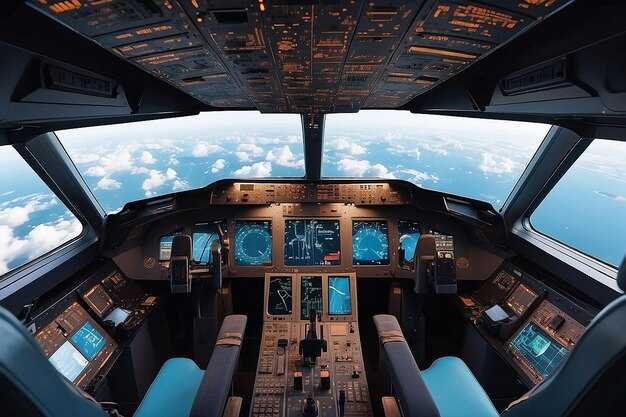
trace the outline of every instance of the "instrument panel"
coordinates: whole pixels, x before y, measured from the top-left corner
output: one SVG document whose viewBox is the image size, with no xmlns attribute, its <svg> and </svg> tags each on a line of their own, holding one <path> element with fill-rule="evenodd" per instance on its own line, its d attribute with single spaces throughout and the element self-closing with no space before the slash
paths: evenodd
<svg viewBox="0 0 626 417">
<path fill-rule="evenodd" d="M 304 271 L 329 272 L 336 271 L 347 272 L 360 271 L 360 276 L 412 278 L 410 265 L 421 233 L 436 233 L 438 250 L 455 255 L 450 259 L 453 268 L 457 257 L 468 261 L 469 250 L 464 230 L 454 223 L 442 227 L 441 223 L 430 220 L 427 215 L 416 218 L 416 211 L 410 207 L 365 208 L 349 204 L 307 204 L 275 204 L 256 207 L 243 206 L 211 207 L 210 213 L 199 209 L 194 215 L 187 214 L 171 222 L 161 221 L 144 241 L 144 258 L 154 257 L 159 260 L 160 276 L 150 275 L 149 267 L 135 275 L 130 271 L 124 271 L 134 279 L 167 279 L 168 259 L 163 257 L 171 252 L 171 236 L 181 233 L 190 234 L 192 238 L 193 265 L 200 268 L 211 263 L 210 242 L 219 238 L 212 229 L 215 222 L 223 224 L 224 237 L 230 241 L 225 272 L 226 276 L 262 276 L 267 272 L 290 273 Z M 460 279 L 473 279 L 466 261 L 461 271 L 456 271 Z M 115 259 L 121 265 L 125 263 Z"/>
</svg>

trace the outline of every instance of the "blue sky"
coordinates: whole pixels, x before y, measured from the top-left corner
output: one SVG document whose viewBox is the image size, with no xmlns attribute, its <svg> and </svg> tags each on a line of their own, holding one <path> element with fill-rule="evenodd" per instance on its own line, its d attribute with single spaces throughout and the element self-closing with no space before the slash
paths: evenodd
<svg viewBox="0 0 626 417">
<path fill-rule="evenodd" d="M 300 115 L 262 115 L 257 112 L 213 112 L 182 118 L 78 129 L 56 132 L 86 182 L 107 212 L 118 212 L 126 202 L 204 186 L 222 178 L 301 177 L 305 174 Z M 328 115 L 326 119 L 323 170 L 325 177 L 390 178 L 405 179 L 421 186 L 487 201 L 500 208 L 548 131 L 548 125 L 412 114 L 404 111 L 363 111 L 357 114 Z M 0 147 L 3 164 L 0 174 L 11 175 L 13 181 L 2 184 L 0 192 L 0 274 L 40 255 L 81 233 L 81 224 L 41 182 L 11 147 Z M 572 230 L 583 230 L 589 235 L 590 222 L 581 223 L 578 216 L 560 216 L 559 210 L 584 200 L 601 212 L 607 202 L 613 217 L 603 216 L 608 223 L 616 219 L 626 226 L 626 169 L 623 143 L 607 142 L 580 157 L 580 166 L 571 172 L 578 175 L 572 184 L 555 194 L 555 200 L 546 204 L 550 209 L 533 217 L 539 230 L 574 241 L 591 252 L 595 246 L 601 249 L 595 255 L 601 257 L 609 250 L 599 241 L 589 244 L 581 243 Z M 589 190 L 583 194 L 576 186 L 584 183 Z M 615 249 L 610 256 L 610 263 L 620 255 Z"/>
</svg>

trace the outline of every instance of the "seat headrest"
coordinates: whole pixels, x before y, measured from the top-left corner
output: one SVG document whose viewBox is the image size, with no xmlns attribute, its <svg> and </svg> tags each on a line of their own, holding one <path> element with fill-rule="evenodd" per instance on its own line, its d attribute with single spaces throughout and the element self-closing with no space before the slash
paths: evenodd
<svg viewBox="0 0 626 417">
<path fill-rule="evenodd" d="M 618 270 L 617 277 L 617 283 L 620 289 L 621 289 L 626 292 L 626 256 L 625 256 L 621 263 L 621 264 Z"/>
</svg>

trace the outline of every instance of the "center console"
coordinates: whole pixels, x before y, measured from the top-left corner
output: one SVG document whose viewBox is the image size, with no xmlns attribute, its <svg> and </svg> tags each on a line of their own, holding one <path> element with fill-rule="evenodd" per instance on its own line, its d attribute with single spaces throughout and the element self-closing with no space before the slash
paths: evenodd
<svg viewBox="0 0 626 417">
<path fill-rule="evenodd" d="M 254 392 L 250 413 L 250 417 L 307 416 L 371 416 L 372 412 L 361 350 L 357 316 L 356 275 L 352 273 L 336 274 L 276 274 L 268 273 L 265 277 L 264 306 L 264 324 Z"/>
</svg>

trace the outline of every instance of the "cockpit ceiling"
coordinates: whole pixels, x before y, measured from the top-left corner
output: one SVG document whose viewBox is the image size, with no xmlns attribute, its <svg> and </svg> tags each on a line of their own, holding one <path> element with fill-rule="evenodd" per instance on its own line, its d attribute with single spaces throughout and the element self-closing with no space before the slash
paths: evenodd
<svg viewBox="0 0 626 417">
<path fill-rule="evenodd" d="M 337 1 L 327 2 L 272 0 L 239 1 L 222 0 L 28 0 L 31 5 L 60 21 L 116 54 L 210 106 L 229 108 L 256 108 L 262 112 L 320 113 L 337 112 L 355 112 L 362 108 L 397 108 L 445 80 L 573 0 L 502 0 L 462 1 L 437 0 L 415 1 Z"/>
</svg>

